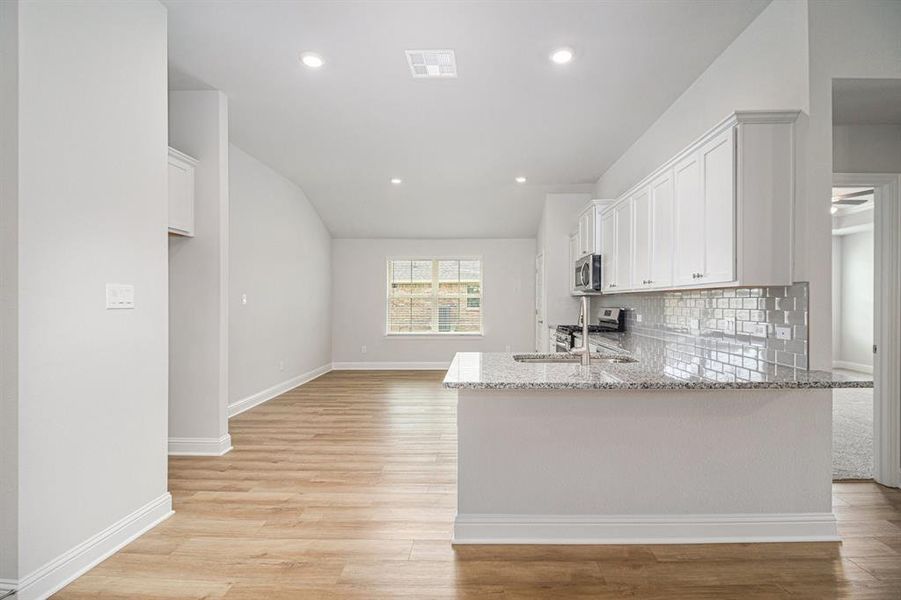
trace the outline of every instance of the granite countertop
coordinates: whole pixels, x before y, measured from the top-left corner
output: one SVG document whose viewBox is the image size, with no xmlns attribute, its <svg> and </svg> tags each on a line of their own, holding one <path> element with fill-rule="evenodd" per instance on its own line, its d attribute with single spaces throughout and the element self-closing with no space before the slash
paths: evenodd
<svg viewBox="0 0 901 600">
<path fill-rule="evenodd" d="M 821 389 L 874 387 L 871 375 L 856 378 L 832 372 L 801 369 L 761 363 L 759 370 L 749 372 L 748 378 L 737 377 L 735 372 L 713 373 L 703 369 L 696 369 L 696 374 L 686 372 L 683 364 L 675 365 L 667 358 L 666 341 L 632 335 L 627 340 L 621 335 L 599 340 L 603 345 L 592 356 L 595 361 L 587 368 L 578 363 L 519 362 L 515 358 L 566 357 L 567 353 L 539 354 L 483 353 L 457 353 L 444 379 L 443 387 L 451 389 L 611 389 L 615 390 L 750 389 Z M 636 362 L 615 362 L 623 357 L 634 358 Z M 630 351 L 617 347 L 625 345 Z"/>
</svg>

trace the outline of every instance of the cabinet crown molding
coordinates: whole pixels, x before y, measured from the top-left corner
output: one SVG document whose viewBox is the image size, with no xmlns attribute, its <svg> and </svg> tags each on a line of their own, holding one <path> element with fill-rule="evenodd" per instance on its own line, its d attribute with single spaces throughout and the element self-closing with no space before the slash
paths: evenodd
<svg viewBox="0 0 901 600">
<path fill-rule="evenodd" d="M 728 129 L 740 124 L 791 124 L 795 122 L 802 111 L 797 109 L 787 109 L 771 110 L 736 110 L 689 144 L 682 150 L 637 183 L 631 186 L 615 200 L 603 206 L 604 211 L 610 210 L 614 205 L 632 194 L 637 190 L 647 185 L 662 173 L 673 166 Z"/>
<path fill-rule="evenodd" d="M 726 120 L 728 121 L 734 118 L 737 123 L 792 123 L 797 119 L 801 112 L 800 110 L 743 110 L 741 111 L 736 111 Z"/>
<path fill-rule="evenodd" d="M 169 156 L 180 160 L 187 163 L 192 166 L 197 166 L 199 163 L 199 161 L 191 156 L 180 151 L 170 146 L 169 145 L 168 150 Z"/>
</svg>

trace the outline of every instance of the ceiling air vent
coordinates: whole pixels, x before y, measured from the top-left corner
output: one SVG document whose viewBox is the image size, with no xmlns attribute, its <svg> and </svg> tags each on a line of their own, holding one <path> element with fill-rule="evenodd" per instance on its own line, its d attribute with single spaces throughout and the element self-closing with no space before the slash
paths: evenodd
<svg viewBox="0 0 901 600">
<path fill-rule="evenodd" d="M 454 50 L 407 50 L 406 54 L 413 78 L 455 78 L 457 74 Z"/>
</svg>

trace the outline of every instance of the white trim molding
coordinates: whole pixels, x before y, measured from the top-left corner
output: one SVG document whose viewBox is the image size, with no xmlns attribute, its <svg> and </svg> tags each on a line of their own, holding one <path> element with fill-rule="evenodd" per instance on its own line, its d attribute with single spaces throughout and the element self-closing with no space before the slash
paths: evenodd
<svg viewBox="0 0 901 600">
<path fill-rule="evenodd" d="M 834 173 L 833 186 L 872 186 L 874 190 L 874 243 L 875 247 L 874 274 L 874 340 L 877 350 L 874 356 L 874 479 L 880 484 L 892 487 L 901 487 L 901 174 L 855 173 Z"/>
<path fill-rule="evenodd" d="M 873 366 L 860 363 L 838 360 L 833 360 L 833 369 L 843 369 L 856 371 L 871 374 L 874 372 Z"/>
<path fill-rule="evenodd" d="M 293 389 L 311 381 L 332 370 L 332 365 L 329 363 L 275 385 L 239 400 L 233 403 L 228 406 L 228 414 L 229 418 L 233 417 Z"/>
<path fill-rule="evenodd" d="M 168 454 L 171 456 L 221 456 L 232 450 L 232 445 L 230 436 L 227 432 L 218 438 L 176 438 L 170 437 L 168 440 Z"/>
<path fill-rule="evenodd" d="M 449 368 L 451 362 L 422 362 L 410 361 L 406 362 L 386 361 L 375 361 L 373 362 L 336 362 L 332 364 L 332 370 L 445 370 Z"/>
<path fill-rule="evenodd" d="M 18 581 L 16 600 L 37 600 L 45 598 L 56 592 L 173 514 L 171 495 L 167 492 L 136 510 L 104 530 L 44 565 Z"/>
<path fill-rule="evenodd" d="M 793 513 L 786 514 L 641 515 L 531 515 L 459 514 L 455 517 L 453 544 L 670 544 L 840 541 L 837 531 L 835 516 L 831 513 Z"/>
</svg>

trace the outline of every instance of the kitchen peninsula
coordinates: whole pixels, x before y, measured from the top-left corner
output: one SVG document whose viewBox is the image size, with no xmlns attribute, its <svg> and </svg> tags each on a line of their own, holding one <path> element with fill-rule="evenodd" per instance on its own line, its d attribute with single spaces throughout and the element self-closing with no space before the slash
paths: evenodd
<svg viewBox="0 0 901 600">
<path fill-rule="evenodd" d="M 680 543 L 838 540 L 831 501 L 831 389 L 838 387 L 872 387 L 872 380 L 856 380 L 826 372 L 775 366 L 751 380 L 671 376 L 657 346 L 665 341 L 632 335 L 629 353 L 600 347 L 589 367 L 565 361 L 568 355 L 520 355 L 497 353 L 457 353 L 444 380 L 444 387 L 458 390 L 458 509 L 454 529 L 454 543 Z"/>
</svg>

